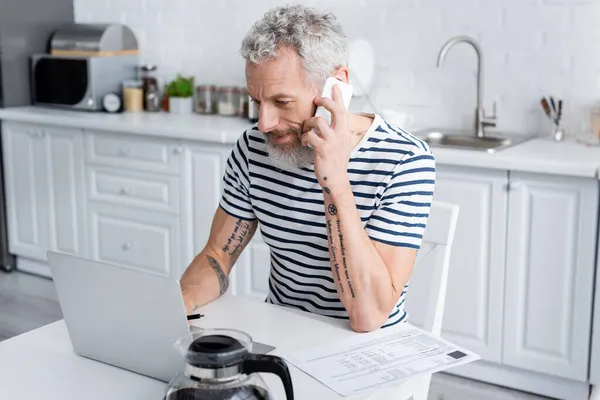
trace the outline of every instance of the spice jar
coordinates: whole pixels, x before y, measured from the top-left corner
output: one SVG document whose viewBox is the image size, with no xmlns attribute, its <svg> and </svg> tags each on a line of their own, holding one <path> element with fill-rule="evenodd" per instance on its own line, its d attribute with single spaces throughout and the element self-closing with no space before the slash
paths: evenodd
<svg viewBox="0 0 600 400">
<path fill-rule="evenodd" d="M 142 81 L 133 80 L 123 81 L 123 96 L 124 110 L 127 112 L 138 112 L 142 111 L 143 107 L 143 87 Z"/>
<path fill-rule="evenodd" d="M 237 115 L 238 109 L 238 101 L 237 99 L 238 91 L 236 87 L 220 87 L 219 90 L 218 113 L 224 116 L 233 116 Z"/>
<path fill-rule="evenodd" d="M 200 85 L 196 87 L 196 105 L 195 109 L 197 113 L 204 114 L 216 114 L 218 105 L 217 93 L 216 91 L 217 89 L 215 85 Z"/>
</svg>

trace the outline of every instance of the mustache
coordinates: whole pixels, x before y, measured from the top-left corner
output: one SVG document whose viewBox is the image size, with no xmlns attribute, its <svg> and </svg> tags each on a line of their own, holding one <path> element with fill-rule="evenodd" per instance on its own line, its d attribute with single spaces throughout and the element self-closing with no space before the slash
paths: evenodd
<svg viewBox="0 0 600 400">
<path fill-rule="evenodd" d="M 295 135 L 300 136 L 302 133 L 302 129 L 296 128 L 290 128 L 284 131 L 278 130 L 272 130 L 265 133 L 268 137 L 282 137 L 292 133 L 293 134 L 297 134 Z"/>
</svg>

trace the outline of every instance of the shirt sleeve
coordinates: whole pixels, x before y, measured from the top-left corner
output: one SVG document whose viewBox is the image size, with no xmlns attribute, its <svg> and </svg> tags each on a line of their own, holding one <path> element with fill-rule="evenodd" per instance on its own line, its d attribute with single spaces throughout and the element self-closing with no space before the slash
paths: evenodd
<svg viewBox="0 0 600 400">
<path fill-rule="evenodd" d="M 227 161 L 225 171 L 223 177 L 223 188 L 219 205 L 225 212 L 237 218 L 247 220 L 252 220 L 256 219 L 251 203 L 249 188 L 250 188 L 248 158 L 249 154 L 248 150 L 249 146 L 248 132 L 245 132 L 238 140 L 231 152 Z"/>
<path fill-rule="evenodd" d="M 391 245 L 416 249 L 420 249 L 429 214 L 434 193 L 436 171 L 435 166 L 435 158 L 429 149 L 422 149 L 413 153 L 409 153 L 397 166 L 380 199 L 379 204 L 366 225 L 365 230 L 371 239 Z"/>
</svg>

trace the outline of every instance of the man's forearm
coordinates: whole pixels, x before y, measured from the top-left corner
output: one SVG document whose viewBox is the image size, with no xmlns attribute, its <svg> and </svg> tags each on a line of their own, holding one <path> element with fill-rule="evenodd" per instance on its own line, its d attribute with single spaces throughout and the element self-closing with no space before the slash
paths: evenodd
<svg viewBox="0 0 600 400">
<path fill-rule="evenodd" d="M 229 284 L 229 272 L 224 263 L 220 261 L 217 253 L 206 248 L 196 256 L 181 278 L 180 283 L 185 304 L 186 310 L 189 313 L 195 308 L 206 304 L 216 299 L 227 291 Z"/>
<path fill-rule="evenodd" d="M 331 266 L 335 283 L 341 300 L 348 312 L 353 329 L 360 331 L 366 331 L 379 328 L 391 311 L 390 306 L 400 295 L 398 288 L 394 288 L 388 269 L 363 228 L 355 203 L 350 184 L 337 187 L 324 187 L 324 197 L 327 231 L 329 242 Z"/>
</svg>

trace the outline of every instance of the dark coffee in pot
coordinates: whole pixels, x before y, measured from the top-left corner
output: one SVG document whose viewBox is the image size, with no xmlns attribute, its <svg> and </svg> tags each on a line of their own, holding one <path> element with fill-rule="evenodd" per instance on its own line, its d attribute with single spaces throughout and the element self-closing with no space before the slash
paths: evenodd
<svg viewBox="0 0 600 400">
<path fill-rule="evenodd" d="M 180 389 L 169 394 L 164 400 L 268 400 L 271 398 L 266 390 L 257 386 L 244 386 L 242 387 L 227 389 L 210 390 L 195 388 L 186 388 Z"/>
</svg>

